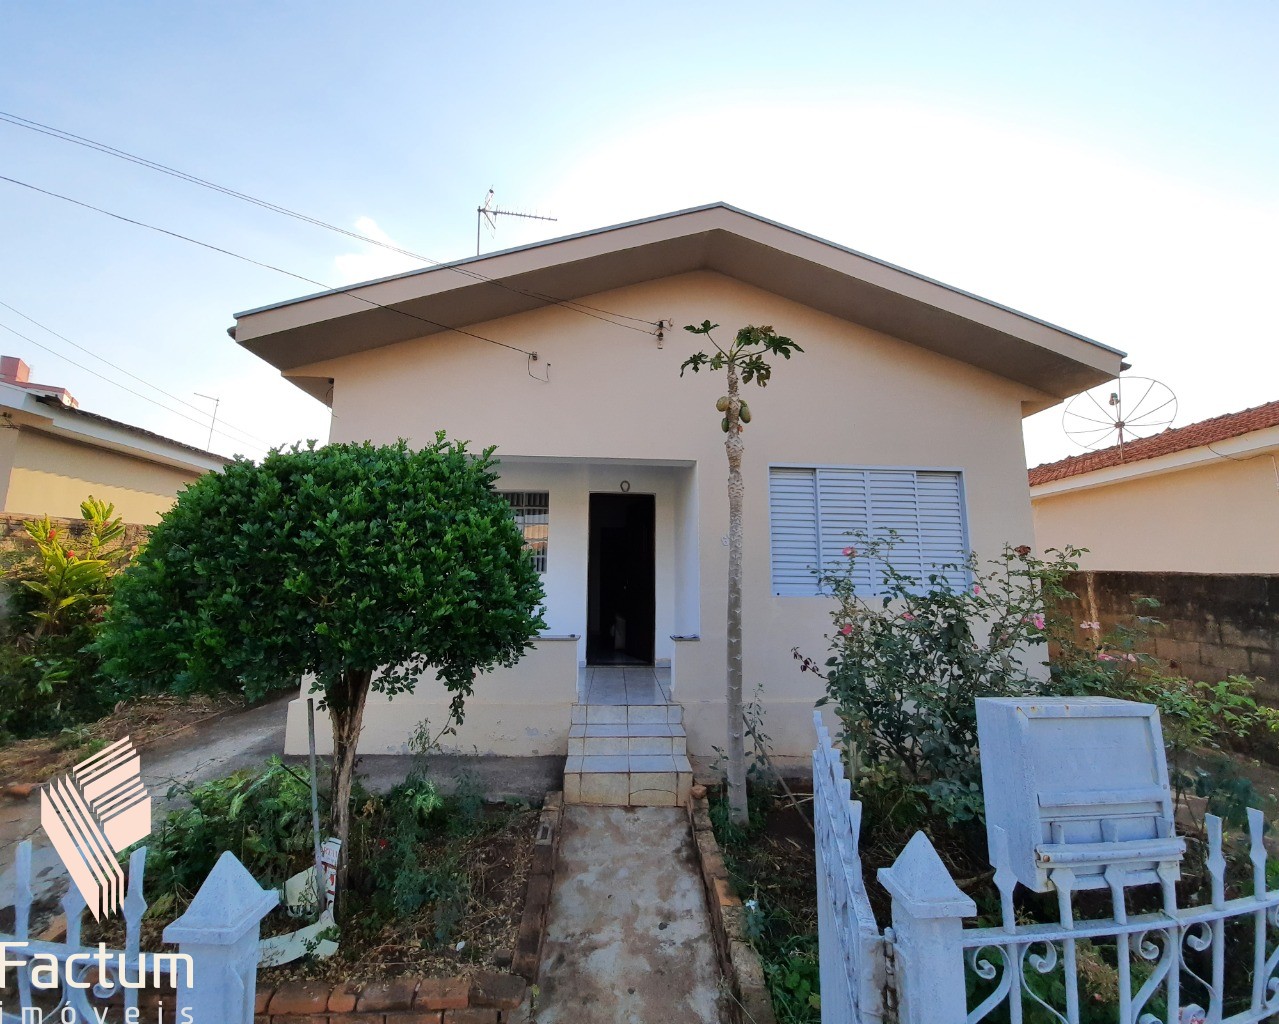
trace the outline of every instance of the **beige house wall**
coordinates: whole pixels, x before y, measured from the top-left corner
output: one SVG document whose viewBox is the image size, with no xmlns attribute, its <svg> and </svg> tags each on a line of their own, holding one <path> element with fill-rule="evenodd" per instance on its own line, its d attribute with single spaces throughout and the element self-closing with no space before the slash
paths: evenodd
<svg viewBox="0 0 1279 1024">
<path fill-rule="evenodd" d="M 644 471 L 667 483 L 658 498 L 659 560 L 664 542 L 671 565 L 659 565 L 658 651 L 672 651 L 675 698 L 685 706 L 691 751 L 702 755 L 723 742 L 727 506 L 725 457 L 715 401 L 725 390 L 722 374 L 679 375 L 679 365 L 702 341 L 677 328 L 664 338 L 607 325 L 557 306 L 474 326 L 476 332 L 539 354 L 531 369 L 519 353 L 459 335 L 436 335 L 297 369 L 297 375 L 334 379 L 333 440 L 426 443 L 438 429 L 481 446 L 497 445 L 500 456 L 582 461 L 576 484 L 559 467 L 544 467 L 553 505 L 548 569 L 565 556 L 566 545 L 586 545 L 582 488 L 608 490 Z M 746 323 L 770 324 L 802 345 L 806 352 L 779 366 L 767 388 L 749 388 L 753 421 L 746 433 L 745 671 L 748 698 L 759 685 L 776 752 L 800 757 L 813 748 L 811 713 L 821 681 L 799 673 L 791 648 L 816 656 L 826 653 L 830 605 L 825 599 L 771 596 L 767 470 L 771 463 L 952 468 L 963 470 L 970 544 L 985 556 L 1033 539 L 1021 428 L 1022 403 L 1043 397 L 1019 384 L 708 271 L 613 290 L 582 301 L 644 318 L 667 317 L 677 324 L 719 322 L 721 342 Z M 415 696 L 395 698 L 392 726 L 370 707 L 368 752 L 394 734 L 405 736 L 428 702 Z M 585 633 L 585 569 L 579 555 L 580 578 L 558 591 L 568 595 L 548 611 L 556 633 Z M 562 692 L 564 683 L 531 666 L 520 692 Z M 577 536 L 556 517 L 556 486 L 577 511 Z M 536 487 L 539 467 L 528 462 L 503 468 L 522 487 Z M 671 645 L 664 630 L 700 637 Z M 289 750 L 305 740 L 290 730 Z M 567 712 L 557 727 L 567 734 Z"/>
<path fill-rule="evenodd" d="M 0 511 L 33 516 L 43 515 L 79 519 L 80 505 L 90 494 L 116 506 L 116 513 L 129 523 L 153 525 L 172 504 L 179 490 L 198 478 L 199 474 L 138 459 L 126 455 L 28 429 L 5 431 L 13 439 L 7 491 Z"/>
<path fill-rule="evenodd" d="M 1072 545 L 1089 549 L 1079 560 L 1082 570 L 1258 574 L 1279 573 L 1279 478 L 1273 453 L 1240 460 L 1222 458 L 1203 464 L 1095 487 L 1032 497 L 1036 544 L 1042 549 Z"/>
</svg>

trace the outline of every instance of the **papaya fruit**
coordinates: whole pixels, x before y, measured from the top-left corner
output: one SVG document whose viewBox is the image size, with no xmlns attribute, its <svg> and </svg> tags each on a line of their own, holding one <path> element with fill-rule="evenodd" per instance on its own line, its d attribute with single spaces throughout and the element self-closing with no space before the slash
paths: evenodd
<svg viewBox="0 0 1279 1024">
<path fill-rule="evenodd" d="M 723 396 L 718 399 L 715 406 L 718 411 L 725 412 L 729 409 L 730 400 L 728 396 Z"/>
<path fill-rule="evenodd" d="M 749 423 L 751 420 L 751 414 L 748 406 L 746 402 L 742 401 L 739 408 L 739 417 L 743 423 Z"/>
<path fill-rule="evenodd" d="M 728 417 L 723 417 L 721 425 L 722 431 L 727 433 L 730 427 Z"/>
</svg>

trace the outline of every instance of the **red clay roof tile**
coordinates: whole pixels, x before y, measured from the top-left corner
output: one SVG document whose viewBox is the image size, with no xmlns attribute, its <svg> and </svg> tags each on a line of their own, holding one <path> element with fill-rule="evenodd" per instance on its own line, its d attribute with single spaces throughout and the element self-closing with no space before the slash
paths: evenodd
<svg viewBox="0 0 1279 1024">
<path fill-rule="evenodd" d="M 1029 469 L 1030 486 L 1035 486 L 1115 466 L 1154 458 L 1210 444 L 1279 425 L 1279 400 L 1266 404 L 1200 421 L 1183 427 L 1169 429 L 1147 438 L 1126 442 L 1121 453 L 1118 445 Z"/>
</svg>

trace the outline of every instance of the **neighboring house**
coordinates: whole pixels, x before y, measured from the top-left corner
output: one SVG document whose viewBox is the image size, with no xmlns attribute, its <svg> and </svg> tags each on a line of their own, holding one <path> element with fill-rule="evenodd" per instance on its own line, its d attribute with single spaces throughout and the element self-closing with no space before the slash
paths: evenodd
<svg viewBox="0 0 1279 1024">
<path fill-rule="evenodd" d="M 747 390 L 754 418 L 745 435 L 745 676 L 748 701 L 757 688 L 776 753 L 806 757 L 813 744 L 811 714 L 821 681 L 800 672 L 791 648 L 825 657 L 832 605 L 818 594 L 812 566 L 839 557 L 852 529 L 899 530 L 901 557 L 921 569 L 974 548 L 988 556 L 1033 538 L 1021 419 L 1119 374 L 1122 354 L 1088 339 L 872 258 L 720 203 L 417 271 L 238 314 L 233 337 L 333 410 L 331 440 L 424 443 L 437 431 L 499 450 L 502 489 L 509 492 L 545 572 L 547 634 L 517 667 L 479 680 L 454 747 L 518 755 L 579 753 L 587 719 L 608 733 L 619 712 L 597 709 L 591 680 L 612 676 L 610 701 L 632 703 L 630 723 L 652 715 L 652 675 L 674 692 L 693 753 L 708 755 L 725 740 L 726 461 L 716 399 L 726 390 L 722 372 L 680 376 L 680 363 L 704 342 L 681 329 L 709 318 L 723 343 L 745 324 L 769 324 L 805 351 L 779 366 L 767 387 Z M 447 697 L 432 679 L 411 696 L 370 700 L 361 747 L 366 754 L 401 750 L 420 718 L 442 726 Z M 305 717 L 291 716 L 288 750 L 305 750 Z M 623 677 L 593 667 L 629 663 Z"/>
<path fill-rule="evenodd" d="M 1029 473 L 1036 539 L 1041 549 L 1071 545 L 1089 550 L 1079 558 L 1083 573 L 1072 585 L 1080 600 L 1079 617 L 1109 624 L 1131 613 L 1133 595 L 1154 597 L 1162 606 L 1154 613 L 1165 625 L 1154 639 L 1154 650 L 1189 677 L 1212 682 L 1234 672 L 1263 678 L 1262 694 L 1279 704 L 1279 400 L 1256 407 L 1208 419 L 1146 438 L 1034 468 Z"/>
<path fill-rule="evenodd" d="M 31 383 L 28 367 L 22 360 L 7 356 L 0 360 L 0 513 L 7 522 L 43 515 L 79 521 L 81 502 L 91 494 L 116 506 L 116 512 L 128 524 L 151 525 L 172 505 L 179 490 L 205 473 L 222 469 L 230 460 L 134 426 L 82 410 L 65 388 Z"/>
</svg>

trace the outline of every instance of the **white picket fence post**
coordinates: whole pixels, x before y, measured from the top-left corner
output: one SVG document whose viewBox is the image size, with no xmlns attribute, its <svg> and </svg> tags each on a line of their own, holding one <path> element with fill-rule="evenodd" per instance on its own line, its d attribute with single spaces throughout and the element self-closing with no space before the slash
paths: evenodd
<svg viewBox="0 0 1279 1024">
<path fill-rule="evenodd" d="M 892 896 L 892 939 L 898 957 L 899 1024 L 965 1024 L 967 1013 L 963 957 L 961 951 L 963 918 L 977 915 L 976 904 L 957 887 L 927 836 L 917 831 L 891 867 L 878 869 L 877 878 Z"/>
<path fill-rule="evenodd" d="M 192 977 L 180 982 L 177 1005 L 189 1008 L 196 1023 L 253 1024 L 261 920 L 278 904 L 279 895 L 275 890 L 262 888 L 232 853 L 224 852 L 184 914 L 164 929 L 164 942 L 178 945 L 180 953 L 191 955 L 195 965 Z"/>
</svg>

